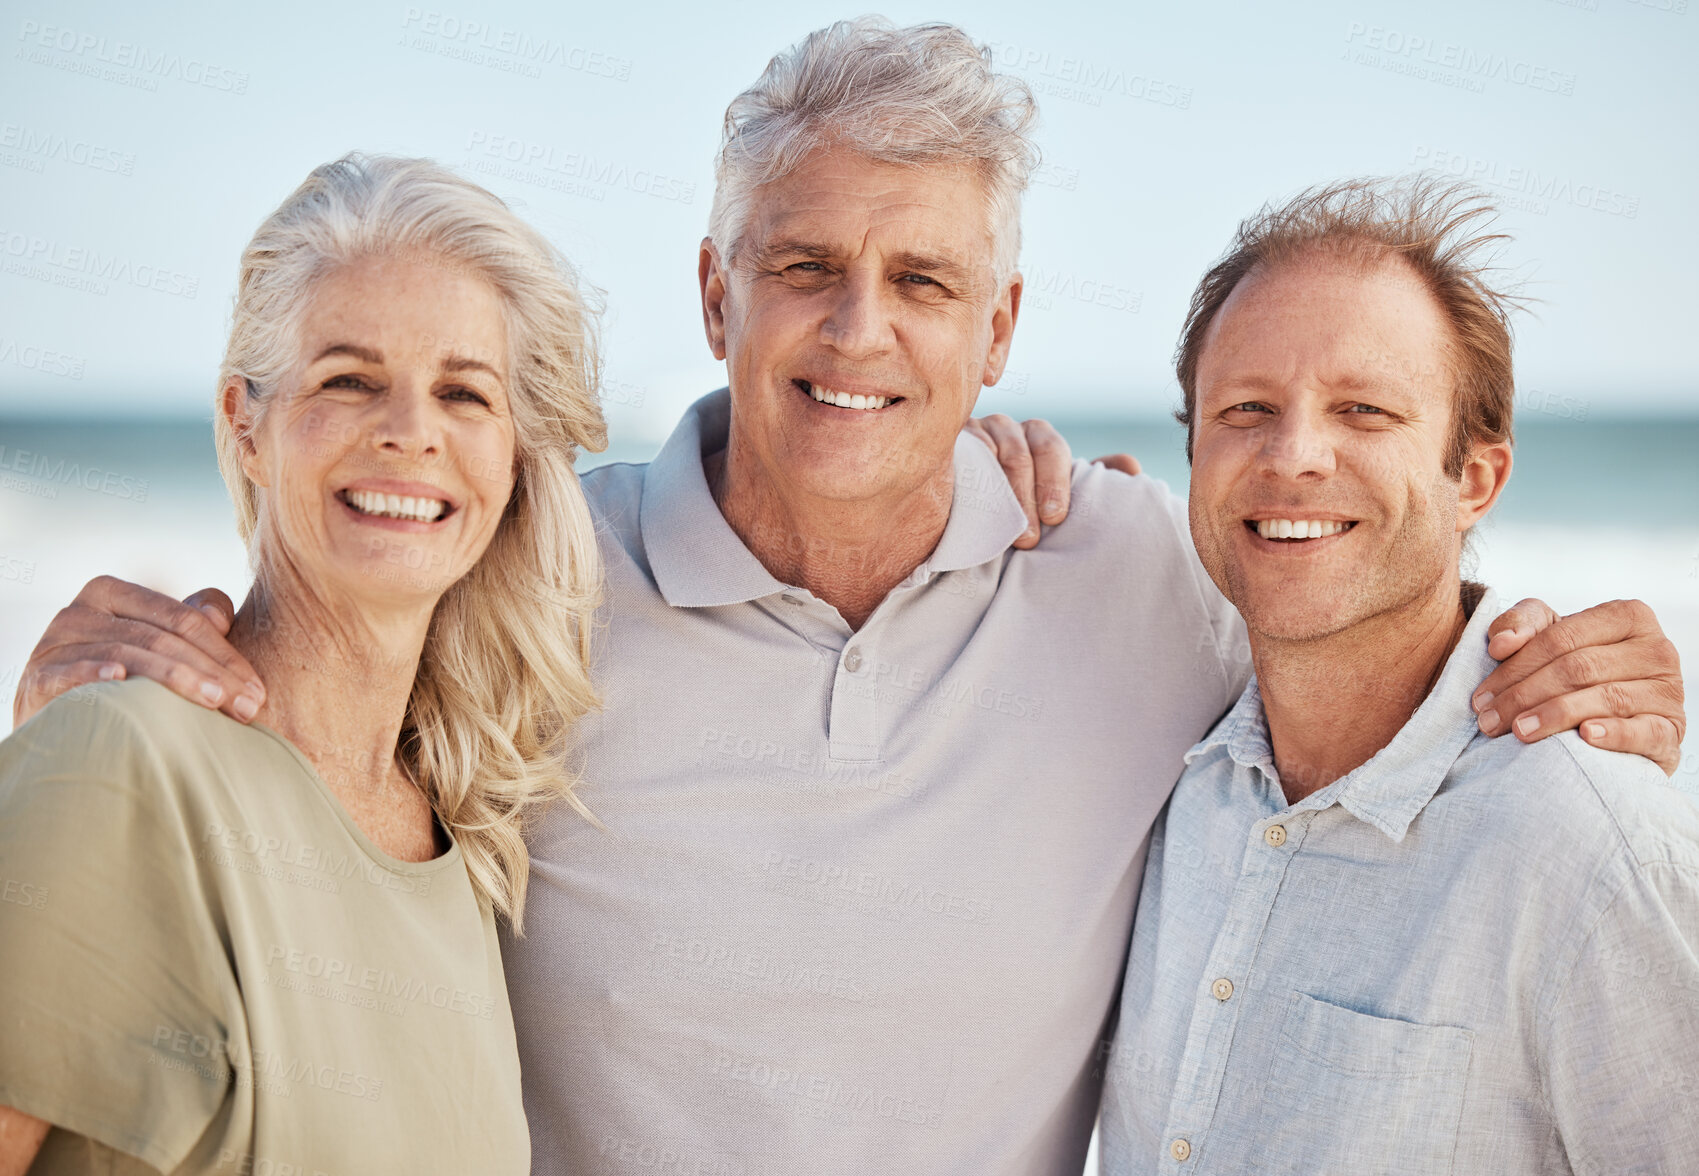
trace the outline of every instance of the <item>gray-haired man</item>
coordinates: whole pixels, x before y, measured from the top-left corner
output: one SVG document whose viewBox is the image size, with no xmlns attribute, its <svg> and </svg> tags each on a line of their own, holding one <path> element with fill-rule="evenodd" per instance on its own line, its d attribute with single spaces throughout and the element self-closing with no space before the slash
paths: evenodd
<svg viewBox="0 0 1699 1176">
<path fill-rule="evenodd" d="M 856 22 L 824 29 L 780 57 L 732 107 L 711 234 L 699 257 L 706 330 L 731 386 L 694 406 L 652 464 L 599 469 L 584 480 L 604 531 L 609 584 L 597 678 L 606 708 L 581 730 L 586 798 L 607 831 L 561 814 L 536 831 L 527 934 L 506 950 L 538 1172 L 771 1174 L 808 1171 L 1029 1173 L 1080 1171 L 1099 1101 L 1098 1044 L 1114 1007 L 1148 830 L 1192 743 L 1239 694 L 1247 668 L 1232 656 L 1243 630 L 1192 554 L 1182 507 L 1158 484 L 1083 465 L 1073 470 L 1071 519 L 1030 552 L 1010 549 L 1029 524 L 990 452 L 959 434 L 980 389 L 1001 376 L 1020 307 L 1016 207 L 1032 160 L 1030 96 L 956 28 Z M 1660 635 L 1611 608 L 1559 622 L 1493 684 L 1509 719 L 1536 705 L 1551 731 L 1603 710 L 1572 710 L 1560 659 L 1542 680 L 1526 677 L 1560 647 L 1596 643 L 1605 674 L 1626 679 L 1631 710 L 1681 711 L 1633 680 L 1673 672 Z M 102 585 L 37 651 L 42 676 L 107 657 L 136 630 L 95 611 L 101 604 L 190 626 L 230 666 L 204 621 Z M 150 649 L 121 653 L 154 674 L 179 663 Z M 1611 725 L 1668 757 L 1670 736 Z"/>
</svg>

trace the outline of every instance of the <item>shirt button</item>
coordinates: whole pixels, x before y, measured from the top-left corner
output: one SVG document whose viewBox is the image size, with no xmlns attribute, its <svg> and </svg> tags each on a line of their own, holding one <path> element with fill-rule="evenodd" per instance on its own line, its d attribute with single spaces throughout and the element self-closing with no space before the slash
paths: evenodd
<svg viewBox="0 0 1699 1176">
<path fill-rule="evenodd" d="M 1188 1140 L 1179 1137 L 1170 1144 L 1170 1153 L 1174 1160 L 1182 1162 L 1188 1159 L 1191 1153 L 1191 1146 Z"/>
<path fill-rule="evenodd" d="M 784 594 L 783 599 L 786 604 L 799 607 L 804 604 L 804 600 L 800 595 L 790 594 Z"/>
<path fill-rule="evenodd" d="M 844 659 L 844 668 L 852 674 L 858 672 L 864 662 L 859 649 L 851 649 Z"/>
<path fill-rule="evenodd" d="M 1234 987 L 1231 981 L 1226 978 L 1219 978 L 1213 982 L 1211 989 L 1212 995 L 1219 1001 L 1226 1001 L 1233 995 Z"/>
<path fill-rule="evenodd" d="M 1286 842 L 1286 831 L 1283 826 L 1274 825 L 1267 828 L 1264 833 L 1264 839 L 1269 846 L 1278 848 Z"/>
</svg>

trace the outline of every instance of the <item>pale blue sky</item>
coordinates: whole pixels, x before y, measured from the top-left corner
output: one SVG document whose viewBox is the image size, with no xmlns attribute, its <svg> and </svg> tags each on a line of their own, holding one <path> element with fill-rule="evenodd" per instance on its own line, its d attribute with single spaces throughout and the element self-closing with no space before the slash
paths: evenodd
<svg viewBox="0 0 1699 1176">
<path fill-rule="evenodd" d="M 209 401 L 240 249 L 258 222 L 316 164 L 353 148 L 427 155 L 463 168 L 515 204 L 607 291 L 611 424 L 627 440 L 663 435 L 682 406 L 723 378 L 702 340 L 694 276 L 722 110 L 775 52 L 815 27 L 860 10 L 820 4 L 295 3 L 285 10 L 4 0 L 0 39 L 0 413 L 202 410 Z M 1545 302 L 1519 328 L 1523 394 L 1586 403 L 1592 414 L 1699 411 L 1693 349 L 1698 261 L 1699 0 L 1497 0 L 1491 3 L 1313 3 L 888 5 L 893 20 L 957 20 L 1037 88 L 1047 165 L 1027 202 L 1023 261 L 1030 287 L 1008 382 L 980 403 L 1023 415 L 1166 412 L 1176 397 L 1168 361 L 1188 293 L 1241 218 L 1265 201 L 1322 179 L 1435 166 L 1482 175 L 1505 200 L 1513 261 Z M 541 158 L 522 175 L 501 174 L 503 150 Z"/>
</svg>

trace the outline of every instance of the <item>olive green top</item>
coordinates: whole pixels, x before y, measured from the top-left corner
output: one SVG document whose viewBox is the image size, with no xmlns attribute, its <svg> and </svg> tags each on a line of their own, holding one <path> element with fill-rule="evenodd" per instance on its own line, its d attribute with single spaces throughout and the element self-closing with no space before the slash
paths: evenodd
<svg viewBox="0 0 1699 1176">
<path fill-rule="evenodd" d="M 493 915 L 474 892 L 458 845 L 428 863 L 405 863 L 382 852 L 363 834 L 300 752 L 277 733 L 200 708 L 143 679 L 80 688 L 54 702 L 0 744 L 0 1103 L 54 1123 L 31 1173 L 288 1173 L 354 1176 L 377 1172 L 519 1174 L 529 1171 L 529 1148 L 514 1035 Z"/>
</svg>

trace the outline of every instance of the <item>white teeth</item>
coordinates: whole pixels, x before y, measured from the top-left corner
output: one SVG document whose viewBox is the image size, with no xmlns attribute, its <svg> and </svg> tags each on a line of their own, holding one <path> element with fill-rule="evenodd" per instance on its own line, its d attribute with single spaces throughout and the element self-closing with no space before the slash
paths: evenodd
<svg viewBox="0 0 1699 1176">
<path fill-rule="evenodd" d="M 1256 528 L 1259 535 L 1266 539 L 1315 539 L 1340 533 L 1349 528 L 1349 523 L 1336 521 L 1277 519 L 1256 520 Z"/>
<path fill-rule="evenodd" d="M 810 385 L 810 394 L 817 401 L 843 408 L 861 411 L 868 411 L 882 408 L 891 402 L 891 398 L 878 396 L 869 396 L 832 391 L 819 385 Z"/>
<path fill-rule="evenodd" d="M 437 499 L 402 496 L 372 491 L 349 489 L 344 494 L 345 500 L 362 513 L 382 517 L 404 518 L 419 521 L 436 521 L 448 508 L 446 502 Z"/>
</svg>

